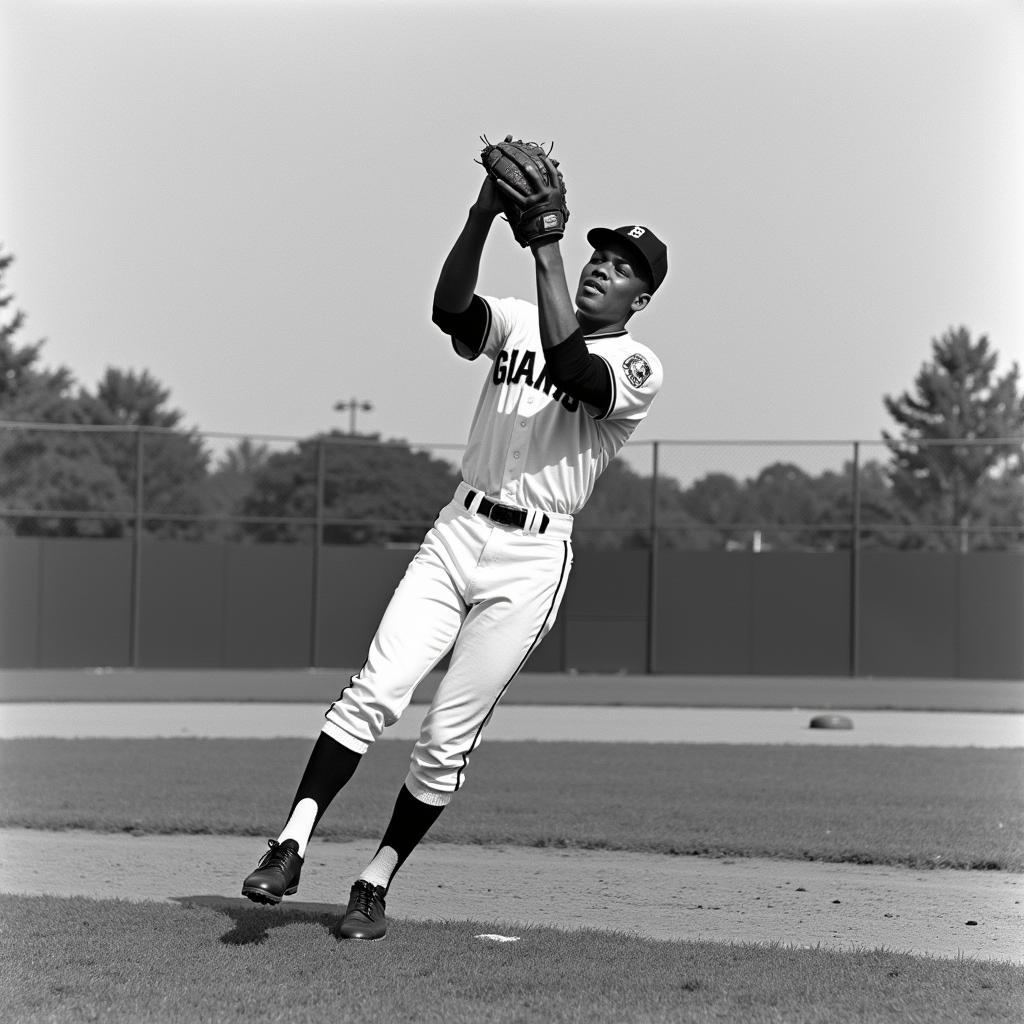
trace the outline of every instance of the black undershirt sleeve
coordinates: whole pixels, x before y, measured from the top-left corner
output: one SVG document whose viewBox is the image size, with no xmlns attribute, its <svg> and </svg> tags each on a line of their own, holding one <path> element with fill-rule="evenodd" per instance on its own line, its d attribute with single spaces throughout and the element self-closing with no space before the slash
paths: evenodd
<svg viewBox="0 0 1024 1024">
<path fill-rule="evenodd" d="M 444 333 L 449 335 L 453 341 L 457 341 L 466 349 L 477 355 L 482 351 L 486 338 L 490 315 L 487 305 L 483 298 L 474 294 L 468 307 L 463 312 L 453 313 L 442 309 L 435 305 L 432 312 L 432 320 Z"/>
<path fill-rule="evenodd" d="M 560 390 L 583 403 L 599 410 L 599 418 L 605 416 L 611 411 L 612 385 L 610 370 L 605 360 L 589 352 L 581 330 L 577 330 L 559 345 L 543 350 L 549 379 Z"/>
</svg>

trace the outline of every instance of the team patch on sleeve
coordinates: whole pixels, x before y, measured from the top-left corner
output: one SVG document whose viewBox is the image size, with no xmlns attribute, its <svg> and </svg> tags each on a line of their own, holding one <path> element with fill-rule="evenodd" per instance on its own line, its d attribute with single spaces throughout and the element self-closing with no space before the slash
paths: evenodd
<svg viewBox="0 0 1024 1024">
<path fill-rule="evenodd" d="M 648 361 L 642 354 L 636 353 L 629 356 L 623 363 L 623 368 L 628 379 L 634 387 L 640 387 L 650 378 L 652 371 Z"/>
</svg>

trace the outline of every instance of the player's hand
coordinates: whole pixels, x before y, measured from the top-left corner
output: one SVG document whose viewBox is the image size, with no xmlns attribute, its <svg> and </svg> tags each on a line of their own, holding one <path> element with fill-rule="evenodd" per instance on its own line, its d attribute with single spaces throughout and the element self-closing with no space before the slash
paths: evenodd
<svg viewBox="0 0 1024 1024">
<path fill-rule="evenodd" d="M 540 158 L 544 164 L 547 171 L 547 181 L 537 168 L 531 165 L 524 166 L 522 170 L 530 185 L 530 192 L 524 195 L 503 180 L 497 180 L 493 183 L 500 190 L 506 201 L 519 208 L 530 208 L 540 205 L 560 204 L 562 195 L 561 182 L 561 175 L 558 169 L 558 162 L 543 154 Z"/>
<path fill-rule="evenodd" d="M 557 246 L 564 233 L 564 225 L 569 213 L 564 201 L 564 183 L 558 168 L 558 162 L 545 155 L 540 155 L 545 173 L 532 164 L 522 167 L 522 173 L 528 183 L 529 191 L 525 195 L 504 180 L 496 179 L 495 184 L 504 200 L 507 215 L 517 239 L 524 246 L 528 245 L 536 257 L 542 249 Z"/>
<path fill-rule="evenodd" d="M 486 175 L 477 198 L 472 208 L 478 215 L 494 218 L 503 213 L 505 209 L 500 195 L 493 180 Z"/>
</svg>

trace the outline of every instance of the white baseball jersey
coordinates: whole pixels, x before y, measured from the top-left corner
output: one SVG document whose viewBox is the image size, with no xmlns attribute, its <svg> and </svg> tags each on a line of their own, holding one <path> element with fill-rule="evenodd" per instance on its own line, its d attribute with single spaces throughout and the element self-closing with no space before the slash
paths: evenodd
<svg viewBox="0 0 1024 1024">
<path fill-rule="evenodd" d="M 657 356 L 625 331 L 585 339 L 590 352 L 601 357 L 609 367 L 613 391 L 609 409 L 593 409 L 558 391 L 547 378 L 536 305 L 520 299 L 484 297 L 489 316 L 481 347 L 475 353 L 456 341 L 455 350 L 466 359 L 488 356 L 494 364 L 482 387 L 462 465 L 464 480 L 494 499 L 517 506 L 570 515 L 582 509 L 592 492 L 597 479 L 646 415 L 662 383 L 663 371 Z"/>
<path fill-rule="evenodd" d="M 388 605 L 363 666 L 327 712 L 323 731 L 349 749 L 362 753 L 406 710 L 417 685 L 449 650 L 452 658 L 422 724 L 405 783 L 414 797 L 428 804 L 446 804 L 464 783 L 467 763 L 502 695 L 555 622 L 572 566 L 571 518 L 587 501 L 598 477 L 646 415 L 663 379 L 658 357 L 625 332 L 586 339 L 589 350 L 602 358 L 611 370 L 612 395 L 607 409 L 583 407 L 548 382 L 536 306 L 522 300 L 487 298 L 487 324 L 475 351 L 456 340 L 455 351 L 470 360 L 486 354 L 492 361 L 476 409 L 462 466 L 464 480 L 428 533 Z M 523 528 L 503 525 L 478 512 L 482 496 L 537 513 Z"/>
</svg>

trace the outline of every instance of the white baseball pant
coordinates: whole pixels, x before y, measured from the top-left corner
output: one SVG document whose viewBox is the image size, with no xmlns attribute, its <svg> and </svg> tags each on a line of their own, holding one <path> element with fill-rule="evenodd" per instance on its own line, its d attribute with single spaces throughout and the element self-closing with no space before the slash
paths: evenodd
<svg viewBox="0 0 1024 1024">
<path fill-rule="evenodd" d="M 323 731 L 348 748 L 362 754 L 407 709 L 416 687 L 450 648 L 451 660 L 427 713 L 411 756 L 406 786 L 421 802 L 446 805 L 463 783 L 469 755 L 479 744 L 485 727 L 502 695 L 555 621 L 572 565 L 571 516 L 552 516 L 543 535 L 496 524 L 464 507 L 468 486 L 461 483 L 452 502 L 443 509 L 415 555 L 389 603 L 370 646 L 366 662 L 326 713 Z"/>
</svg>

